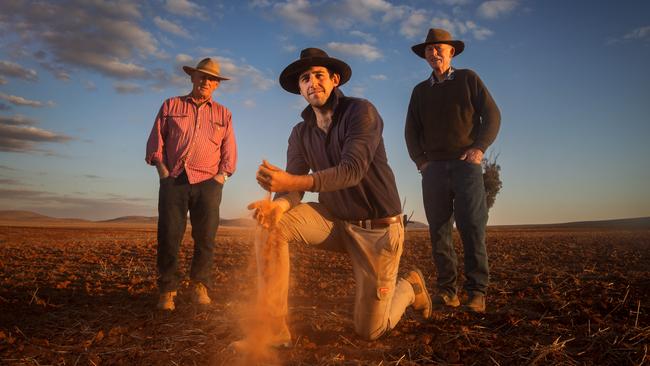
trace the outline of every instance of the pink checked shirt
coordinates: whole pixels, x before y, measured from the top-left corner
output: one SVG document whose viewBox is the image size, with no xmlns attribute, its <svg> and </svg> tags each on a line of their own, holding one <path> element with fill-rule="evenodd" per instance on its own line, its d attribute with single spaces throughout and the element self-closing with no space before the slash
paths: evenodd
<svg viewBox="0 0 650 366">
<path fill-rule="evenodd" d="M 146 146 L 146 162 L 151 165 L 155 165 L 156 160 L 164 162 L 173 177 L 177 177 L 185 170 L 190 184 L 198 183 L 212 178 L 219 173 L 233 174 L 236 168 L 237 152 L 232 122 L 231 112 L 225 107 L 211 99 L 198 107 L 194 103 L 192 98 L 188 95 L 168 99 L 163 103 L 157 116 Z"/>
</svg>

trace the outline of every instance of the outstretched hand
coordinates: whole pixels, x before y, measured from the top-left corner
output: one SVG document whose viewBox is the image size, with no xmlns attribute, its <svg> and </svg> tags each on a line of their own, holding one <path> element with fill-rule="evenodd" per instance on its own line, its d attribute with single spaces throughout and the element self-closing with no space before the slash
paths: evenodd
<svg viewBox="0 0 650 366">
<path fill-rule="evenodd" d="M 272 192 L 282 192 L 305 191 L 310 189 L 313 185 L 313 177 L 309 175 L 293 175 L 271 164 L 264 159 L 262 163 L 258 168 L 256 176 L 257 181 L 260 186 L 267 191 Z"/>
<path fill-rule="evenodd" d="M 269 228 L 275 226 L 280 220 L 288 205 L 283 204 L 285 200 L 277 201 L 271 201 L 268 197 L 267 199 L 259 200 L 251 203 L 246 207 L 250 210 L 253 210 L 253 216 L 257 221 L 261 225 L 265 228 Z"/>
</svg>

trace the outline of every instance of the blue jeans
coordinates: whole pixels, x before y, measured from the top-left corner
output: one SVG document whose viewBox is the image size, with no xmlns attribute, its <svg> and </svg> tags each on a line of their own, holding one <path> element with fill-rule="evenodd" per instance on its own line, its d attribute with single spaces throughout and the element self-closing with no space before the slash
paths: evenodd
<svg viewBox="0 0 650 366">
<path fill-rule="evenodd" d="M 186 227 L 188 210 L 192 227 L 192 237 L 194 241 L 194 250 L 190 273 L 191 280 L 202 283 L 209 287 L 213 262 L 214 242 L 219 223 L 219 208 L 221 200 L 223 185 L 212 179 L 194 184 L 188 182 L 187 176 L 183 173 L 177 178 L 170 177 L 160 180 L 158 211 L 159 215 L 158 226 L 158 246 L 157 251 L 158 285 L 160 292 L 176 291 L 180 280 L 180 275 L 178 263 L 178 253 Z"/>
<path fill-rule="evenodd" d="M 442 161 L 430 161 L 422 173 L 422 186 L 424 206 L 429 226 L 434 261 L 437 271 L 437 283 L 438 291 L 452 295 L 457 292 L 456 286 L 458 277 L 456 252 L 453 246 L 452 235 L 453 224 L 455 219 L 464 249 L 465 280 L 464 289 L 469 293 L 480 293 L 485 294 L 489 278 L 488 260 L 485 242 L 485 236 L 488 214 L 481 166 L 461 160 L 446 160 Z"/>
</svg>

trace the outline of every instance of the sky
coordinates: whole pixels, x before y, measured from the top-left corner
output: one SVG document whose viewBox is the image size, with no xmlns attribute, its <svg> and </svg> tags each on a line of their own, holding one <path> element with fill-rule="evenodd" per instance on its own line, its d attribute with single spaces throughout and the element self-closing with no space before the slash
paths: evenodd
<svg viewBox="0 0 650 366">
<path fill-rule="evenodd" d="M 597 0 L 426 0 L 399 1 L 391 0 L 188 1 L 184 0 L 113 1 L 95 0 L 27 1 L 0 1 L 0 210 L 28 210 L 55 217 L 71 217 L 100 220 L 129 215 L 156 216 L 158 184 L 156 169 L 144 163 L 145 145 L 160 105 L 168 97 L 187 94 L 192 87 L 182 65 L 194 66 L 203 57 L 218 58 L 223 74 L 233 79 L 222 83 L 213 97 L 231 110 L 239 151 L 238 169 L 225 186 L 220 216 L 234 218 L 247 216 L 246 203 L 265 197 L 253 177 L 262 158 L 284 167 L 287 139 L 306 103 L 302 97 L 285 92 L 278 84 L 278 74 L 307 47 L 319 47 L 352 66 L 352 79 L 340 89 L 347 95 L 368 99 L 376 106 L 385 123 L 383 134 L 390 165 L 394 171 L 405 212 L 425 223 L 419 174 L 408 156 L 404 139 L 404 121 L 412 88 L 430 75 L 432 69 L 409 48 L 424 41 L 429 27 L 444 28 L 466 44 L 465 51 L 451 62 L 454 67 L 474 69 L 483 80 L 502 112 L 501 131 L 485 155 L 498 158 L 503 186 L 490 213 L 489 225 L 552 223 L 650 216 L 650 143 L 650 2 L 646 0 L 613 1 Z M 317 200 L 316 194 L 307 194 L 305 200 Z"/>
</svg>

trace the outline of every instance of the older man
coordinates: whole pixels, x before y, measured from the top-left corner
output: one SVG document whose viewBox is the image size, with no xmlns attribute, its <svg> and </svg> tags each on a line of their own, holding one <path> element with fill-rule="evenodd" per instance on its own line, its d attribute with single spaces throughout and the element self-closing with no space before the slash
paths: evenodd
<svg viewBox="0 0 650 366">
<path fill-rule="evenodd" d="M 361 337 L 371 340 L 377 338 L 396 325 L 409 305 L 422 312 L 425 318 L 430 317 L 431 301 L 419 270 L 412 270 L 403 280 L 397 278 L 404 237 L 400 203 L 393 173 L 388 163 L 382 136 L 383 122 L 375 107 L 367 100 L 345 96 L 338 88 L 351 78 L 351 69 L 345 62 L 328 56 L 326 52 L 315 47 L 302 50 L 299 59 L 287 66 L 280 76 L 280 84 L 288 92 L 302 95 L 308 104 L 302 113 L 303 121 L 294 126 L 289 138 L 286 172 L 264 161 L 257 173 L 258 183 L 266 190 L 278 193 L 273 201 L 259 201 L 250 205 L 260 223 L 270 228 L 270 240 L 266 243 L 280 252 L 271 260 L 258 260 L 263 272 L 273 274 L 270 278 L 260 279 L 259 296 L 270 318 L 276 319 L 270 339 L 273 346 L 290 344 L 291 336 L 286 323 L 289 261 L 288 242 L 298 242 L 329 250 L 346 251 L 351 258 L 356 286 L 354 310 L 354 329 Z M 305 191 L 319 192 L 319 203 L 300 203 Z"/>
<path fill-rule="evenodd" d="M 433 298 L 434 307 L 458 307 L 460 303 L 457 293 L 457 259 L 451 236 L 454 217 L 463 243 L 466 281 L 464 287 L 468 295 L 467 310 L 478 312 L 485 312 L 485 296 L 489 279 L 488 260 L 485 242 L 485 233 L 488 216 L 481 164 L 484 152 L 496 138 L 500 125 L 500 112 L 488 90 L 475 72 L 468 69 L 454 69 L 451 65 L 452 58 L 464 51 L 464 42 L 453 40 L 450 33 L 442 29 L 430 29 L 425 41 L 412 47 L 413 52 L 425 59 L 433 71 L 427 79 L 415 86 L 412 93 L 406 119 L 405 134 L 409 154 L 422 176 L 423 199 L 431 237 L 433 256 L 437 271 L 437 293 Z"/>
<path fill-rule="evenodd" d="M 189 210 L 194 244 L 194 253 L 191 266 L 190 277 L 192 281 L 192 300 L 199 304 L 209 304 L 211 300 L 208 294 L 213 258 L 214 241 L 219 223 L 219 209 L 224 183 L 236 169 L 237 151 L 230 110 L 212 99 L 212 94 L 226 78 L 221 75 L 218 62 L 210 58 L 204 58 L 196 67 L 184 66 L 183 70 L 189 75 L 192 83 L 192 91 L 187 95 L 167 99 L 160 108 L 146 146 L 146 163 L 156 166 L 160 179 L 158 213 L 158 252 L 157 256 L 159 296 L 158 308 L 164 310 L 175 310 L 174 300 L 180 280 L 178 268 L 178 252 L 185 230 Z"/>
</svg>

